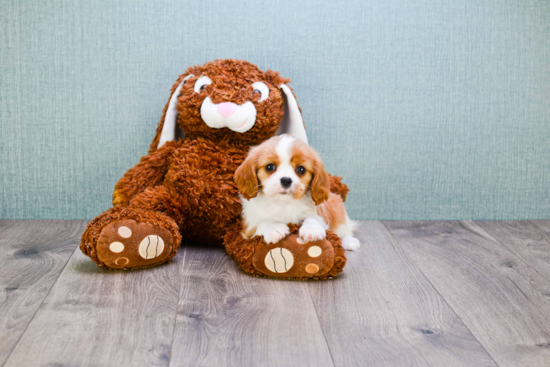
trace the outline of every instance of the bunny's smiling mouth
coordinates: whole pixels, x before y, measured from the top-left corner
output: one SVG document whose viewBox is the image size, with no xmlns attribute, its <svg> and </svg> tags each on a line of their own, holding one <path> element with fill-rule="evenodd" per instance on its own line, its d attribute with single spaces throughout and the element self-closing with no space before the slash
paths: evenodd
<svg viewBox="0 0 550 367">
<path fill-rule="evenodd" d="M 230 102 L 226 102 L 218 104 L 212 102 L 210 97 L 206 97 L 203 102 L 200 110 L 202 119 L 206 125 L 212 128 L 218 129 L 226 127 L 238 133 L 244 133 L 252 128 L 255 124 L 257 112 L 253 103 L 249 101 L 240 105 Z"/>
<path fill-rule="evenodd" d="M 244 125 L 245 127 L 245 125 L 248 121 L 248 117 L 243 123 L 243 124 L 238 127 L 238 129 L 242 128 Z"/>
</svg>

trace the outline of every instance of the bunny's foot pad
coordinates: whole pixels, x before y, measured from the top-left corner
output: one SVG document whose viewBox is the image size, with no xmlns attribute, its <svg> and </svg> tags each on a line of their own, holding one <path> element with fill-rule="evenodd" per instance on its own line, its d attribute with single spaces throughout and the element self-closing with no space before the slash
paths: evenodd
<svg viewBox="0 0 550 367">
<path fill-rule="evenodd" d="M 172 235 L 168 229 L 148 223 L 139 223 L 134 220 L 118 220 L 110 223 L 101 230 L 96 249 L 99 261 L 109 268 L 116 269 L 140 268 L 157 265 L 168 260 L 171 256 L 173 252 L 174 241 Z"/>
<path fill-rule="evenodd" d="M 175 221 L 162 213 L 122 207 L 115 207 L 106 211 L 95 218 L 89 223 L 81 238 L 80 247 L 81 251 L 92 259 L 99 267 L 111 270 L 144 268 L 170 261 L 176 254 L 181 240 L 181 236 Z"/>
<path fill-rule="evenodd" d="M 256 276 L 263 276 L 298 279 L 327 279 L 337 275 L 343 270 L 346 260 L 340 239 L 333 232 L 327 232 L 327 238 L 319 241 L 304 242 L 299 239 L 298 232 L 299 226 L 289 225 L 291 233 L 276 244 L 266 244 L 261 237 L 255 237 L 248 239 L 243 238 L 240 229 L 229 232 L 224 238 L 226 250 L 238 263 L 243 270 Z"/>
<path fill-rule="evenodd" d="M 330 242 L 326 240 L 311 242 L 307 242 L 303 244 L 298 243 L 297 239 L 298 235 L 289 235 L 276 244 L 266 245 L 261 244 L 256 246 L 253 257 L 253 265 L 257 270 L 266 275 L 276 277 L 303 278 L 318 277 L 327 274 L 332 268 L 334 264 L 334 249 Z"/>
</svg>

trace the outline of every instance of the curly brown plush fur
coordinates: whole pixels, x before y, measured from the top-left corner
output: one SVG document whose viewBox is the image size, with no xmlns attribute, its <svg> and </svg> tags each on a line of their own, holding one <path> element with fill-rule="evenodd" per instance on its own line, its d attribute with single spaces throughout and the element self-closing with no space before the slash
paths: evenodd
<svg viewBox="0 0 550 367">
<path fill-rule="evenodd" d="M 98 257 L 98 242 L 107 225 L 125 220 L 134 220 L 137 224 L 129 226 L 130 232 L 139 233 L 138 223 L 147 223 L 164 228 L 172 234 L 174 243 L 171 252 L 166 251 L 158 262 L 151 262 L 138 267 L 153 266 L 170 259 L 174 256 L 182 238 L 206 244 L 222 244 L 226 232 L 240 227 L 238 221 L 241 210 L 238 191 L 233 179 L 234 172 L 244 160 L 250 148 L 275 135 L 284 114 L 284 96 L 278 86 L 290 82 L 273 71 L 264 72 L 246 61 L 219 60 L 190 68 L 178 78 L 171 91 L 171 98 L 177 87 L 185 78 L 192 74 L 183 85 L 177 98 L 177 123 L 186 136 L 177 141 L 170 141 L 158 148 L 169 104 L 165 108 L 148 154 L 122 177 L 116 185 L 113 195 L 113 207 L 91 221 L 82 237 L 80 246 L 83 252 L 102 267 L 113 268 Z M 239 104 L 249 101 L 253 103 L 257 112 L 255 125 L 244 133 L 238 133 L 227 128 L 214 129 L 206 125 L 201 117 L 201 104 L 208 95 L 214 103 L 231 102 Z M 269 98 L 259 103 L 260 96 L 253 91 L 251 84 L 258 81 L 264 82 L 269 88 Z M 349 189 L 337 177 L 331 177 L 332 191 L 345 197 Z M 194 91 L 193 85 L 203 75 L 207 75 L 213 82 L 198 93 Z M 130 244 L 115 234 L 103 241 L 117 241 L 125 245 L 122 256 Z M 128 264 L 127 268 L 132 268 L 134 264 Z"/>
</svg>

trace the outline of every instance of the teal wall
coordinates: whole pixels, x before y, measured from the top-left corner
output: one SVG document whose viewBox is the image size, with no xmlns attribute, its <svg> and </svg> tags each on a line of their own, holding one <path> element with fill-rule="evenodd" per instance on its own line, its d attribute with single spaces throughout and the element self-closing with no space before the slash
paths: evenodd
<svg viewBox="0 0 550 367">
<path fill-rule="evenodd" d="M 92 218 L 110 206 L 111 192 L 118 178 L 145 154 L 174 80 L 189 66 L 220 58 L 247 59 L 265 70 L 271 67 L 291 79 L 307 124 L 311 144 L 321 153 L 330 172 L 344 176 L 351 190 L 347 209 L 355 219 L 503 219 L 550 218 L 550 2 L 546 0 L 474 0 L 234 1 L 10 1 L 0 0 L 0 218 Z"/>
</svg>

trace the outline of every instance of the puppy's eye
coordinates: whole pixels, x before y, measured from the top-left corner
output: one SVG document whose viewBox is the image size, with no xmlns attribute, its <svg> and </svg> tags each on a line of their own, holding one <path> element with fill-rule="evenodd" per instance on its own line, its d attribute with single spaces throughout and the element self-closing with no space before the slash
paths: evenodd
<svg viewBox="0 0 550 367">
<path fill-rule="evenodd" d="M 252 87 L 254 91 L 254 93 L 259 93 L 260 97 L 259 102 L 261 102 L 265 100 L 269 97 L 269 89 L 265 83 L 261 82 L 256 82 L 252 84 Z"/>
<path fill-rule="evenodd" d="M 213 84 L 210 78 L 206 76 L 201 76 L 196 82 L 194 86 L 194 91 L 197 93 L 199 93 L 205 89 L 207 85 Z"/>
<path fill-rule="evenodd" d="M 302 166 L 298 166 L 296 169 L 297 174 L 300 175 L 304 175 L 306 173 L 306 169 Z"/>
<path fill-rule="evenodd" d="M 271 164 L 273 163 L 266 165 L 265 169 L 266 169 L 267 172 L 274 172 L 276 168 L 275 164 Z"/>
</svg>

